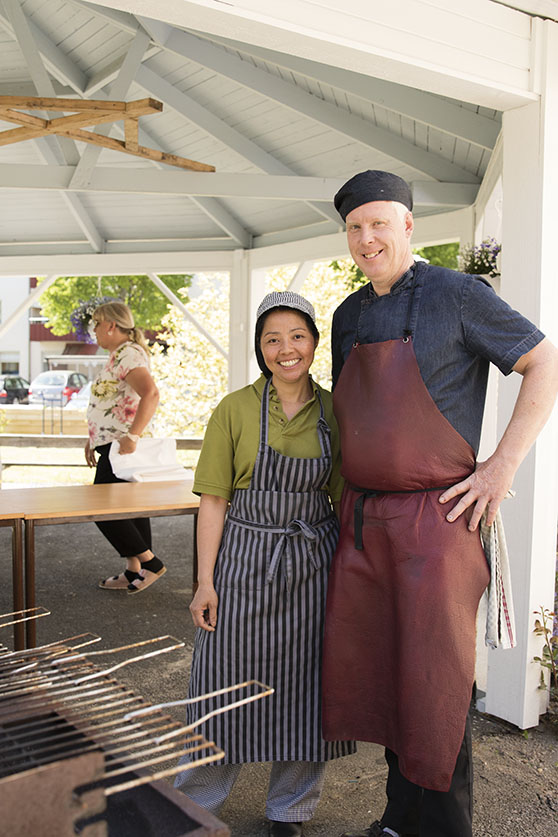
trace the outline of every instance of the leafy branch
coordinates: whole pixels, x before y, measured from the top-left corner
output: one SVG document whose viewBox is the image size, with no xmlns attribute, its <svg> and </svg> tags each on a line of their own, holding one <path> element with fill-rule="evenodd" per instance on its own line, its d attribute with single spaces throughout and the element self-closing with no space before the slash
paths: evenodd
<svg viewBox="0 0 558 837">
<path fill-rule="evenodd" d="M 550 671 L 550 689 L 558 687 L 558 636 L 553 635 L 553 622 L 555 614 L 542 606 L 538 611 L 534 611 L 535 615 L 541 616 L 535 620 L 534 633 L 538 636 L 542 636 L 544 640 L 542 652 L 542 656 L 534 656 L 534 661 L 539 662 L 541 667 L 541 673 L 539 689 L 547 689 L 544 676 L 544 669 Z"/>
</svg>

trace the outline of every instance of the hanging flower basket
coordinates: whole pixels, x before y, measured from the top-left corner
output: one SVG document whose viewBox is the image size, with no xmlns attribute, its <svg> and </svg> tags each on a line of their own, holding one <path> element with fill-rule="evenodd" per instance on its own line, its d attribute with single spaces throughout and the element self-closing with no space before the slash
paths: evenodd
<svg viewBox="0 0 558 837">
<path fill-rule="evenodd" d="M 500 262 L 501 245 L 493 238 L 487 238 L 478 245 L 465 247 L 460 250 L 458 256 L 458 265 L 461 272 L 469 274 L 479 274 L 486 275 L 492 278 L 500 276 L 499 262 Z"/>
<path fill-rule="evenodd" d="M 93 313 L 97 307 L 104 303 L 114 301 L 113 297 L 104 296 L 102 297 L 94 297 L 86 301 L 81 302 L 74 310 L 71 315 L 71 322 L 75 333 L 78 339 L 83 342 L 90 343 L 96 342 L 91 336 L 89 330 Z"/>
</svg>

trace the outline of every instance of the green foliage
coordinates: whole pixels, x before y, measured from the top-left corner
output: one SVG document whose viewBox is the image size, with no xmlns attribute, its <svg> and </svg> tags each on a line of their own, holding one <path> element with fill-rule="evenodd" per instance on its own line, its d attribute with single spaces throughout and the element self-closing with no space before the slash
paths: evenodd
<svg viewBox="0 0 558 837">
<path fill-rule="evenodd" d="M 449 243 L 419 248 L 413 251 L 417 255 L 434 265 L 438 265 L 457 270 L 458 262 L 459 243 Z M 334 260 L 330 265 L 334 272 L 338 274 L 349 291 L 355 290 L 368 281 L 366 277 L 363 273 L 351 259 L 345 259 Z"/>
<path fill-rule="evenodd" d="M 72 328 L 71 314 L 81 304 L 94 297 L 110 297 L 124 302 L 131 308 L 137 325 L 143 329 L 158 330 L 169 308 L 169 301 L 147 276 L 141 276 L 61 277 L 48 288 L 40 299 L 43 314 L 48 320 L 47 325 L 55 335 L 60 335 L 70 332 Z M 181 288 L 189 287 L 191 283 L 191 276 L 186 274 L 160 276 L 171 291 L 175 293 Z"/>
<path fill-rule="evenodd" d="M 333 270 L 345 284 L 346 288 L 350 291 L 356 290 L 368 281 L 367 277 L 363 273 L 351 259 L 347 259 L 333 260 L 330 265 Z"/>
<path fill-rule="evenodd" d="M 455 242 L 451 243 L 424 247 L 415 250 L 413 252 L 426 260 L 431 264 L 445 267 L 456 270 L 458 269 L 458 260 L 459 244 Z"/>
<path fill-rule="evenodd" d="M 212 412 L 227 391 L 228 370 L 226 357 L 175 307 L 171 306 L 163 321 L 164 332 L 160 336 L 165 343 L 153 346 L 152 373 L 160 391 L 160 402 L 153 421 L 154 435 L 202 437 Z M 205 328 L 224 349 L 228 350 L 229 282 L 227 274 L 197 274 L 196 287 L 199 292 L 188 304 L 188 309 L 197 322 Z M 185 288 L 178 296 L 188 302 Z"/>
<path fill-rule="evenodd" d="M 532 659 L 540 664 L 541 668 L 541 675 L 539 689 L 545 690 L 547 688 L 544 675 L 546 670 L 550 672 L 550 687 L 551 693 L 558 688 L 558 636 L 553 635 L 553 621 L 555 614 L 542 606 L 538 611 L 534 611 L 535 615 L 542 617 L 535 620 L 534 634 L 543 637 L 544 641 L 542 652 L 542 656 L 536 656 Z"/>
</svg>

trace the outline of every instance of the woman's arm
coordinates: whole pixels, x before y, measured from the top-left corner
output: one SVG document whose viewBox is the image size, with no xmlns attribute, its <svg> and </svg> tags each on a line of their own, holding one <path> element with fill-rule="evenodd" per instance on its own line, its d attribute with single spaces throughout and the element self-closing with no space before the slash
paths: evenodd
<svg viewBox="0 0 558 837">
<path fill-rule="evenodd" d="M 130 433 L 140 436 L 154 414 L 159 401 L 159 391 L 148 369 L 144 367 L 136 367 L 129 372 L 125 380 L 140 397 L 140 399 L 135 417 L 129 429 Z M 120 446 L 120 453 L 125 454 L 134 453 L 137 444 L 125 436 L 119 440 Z"/>
<path fill-rule="evenodd" d="M 217 620 L 217 613 L 218 599 L 213 582 L 214 569 L 221 542 L 228 503 L 226 499 L 215 495 L 201 494 L 197 533 L 198 559 L 198 587 L 194 597 L 189 607 L 195 627 L 200 627 L 208 631 L 214 631 Z"/>
</svg>

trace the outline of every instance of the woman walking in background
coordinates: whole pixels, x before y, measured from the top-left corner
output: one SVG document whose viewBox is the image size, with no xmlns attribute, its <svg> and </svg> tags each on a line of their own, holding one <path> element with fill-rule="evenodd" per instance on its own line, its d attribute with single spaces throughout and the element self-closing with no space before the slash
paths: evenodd
<svg viewBox="0 0 558 837">
<path fill-rule="evenodd" d="M 85 455 L 88 465 L 96 468 L 94 483 L 111 483 L 124 481 L 114 475 L 109 458 L 111 443 L 118 440 L 120 454 L 134 453 L 141 435 L 154 415 L 159 399 L 158 389 L 149 371 L 148 347 L 141 330 L 135 327 L 133 315 L 128 306 L 119 302 L 109 302 L 98 307 L 94 312 L 92 318 L 96 340 L 99 346 L 110 351 L 108 362 L 93 382 L 87 413 L 89 439 L 85 447 Z M 97 526 L 122 557 L 126 559 L 126 569 L 118 575 L 99 581 L 99 587 L 106 590 L 123 590 L 129 593 L 136 593 L 146 589 L 165 572 L 165 567 L 152 551 L 151 530 L 149 518 L 96 522 Z"/>
<path fill-rule="evenodd" d="M 190 608 L 197 631 L 189 693 L 190 698 L 253 678 L 274 687 L 274 695 L 206 722 L 202 732 L 225 751 L 225 764 L 194 767 L 177 776 L 176 785 L 197 803 L 216 814 L 228 795 L 244 762 L 273 762 L 266 806 L 269 834 L 278 837 L 302 835 L 302 822 L 311 819 L 323 785 L 326 761 L 352 751 L 352 742 L 326 742 L 322 739 L 320 671 L 323 620 L 328 569 L 337 540 L 338 524 L 331 505 L 339 500 L 342 488 L 338 437 L 330 394 L 312 381 L 309 370 L 319 338 L 312 305 L 300 295 L 288 292 L 267 294 L 258 309 L 255 337 L 256 356 L 263 375 L 253 384 L 225 397 L 210 418 L 195 476 L 194 491 L 201 494 L 198 528 L 199 585 Z M 188 723 L 192 723 L 216 705 L 203 701 L 188 707 Z"/>
</svg>

